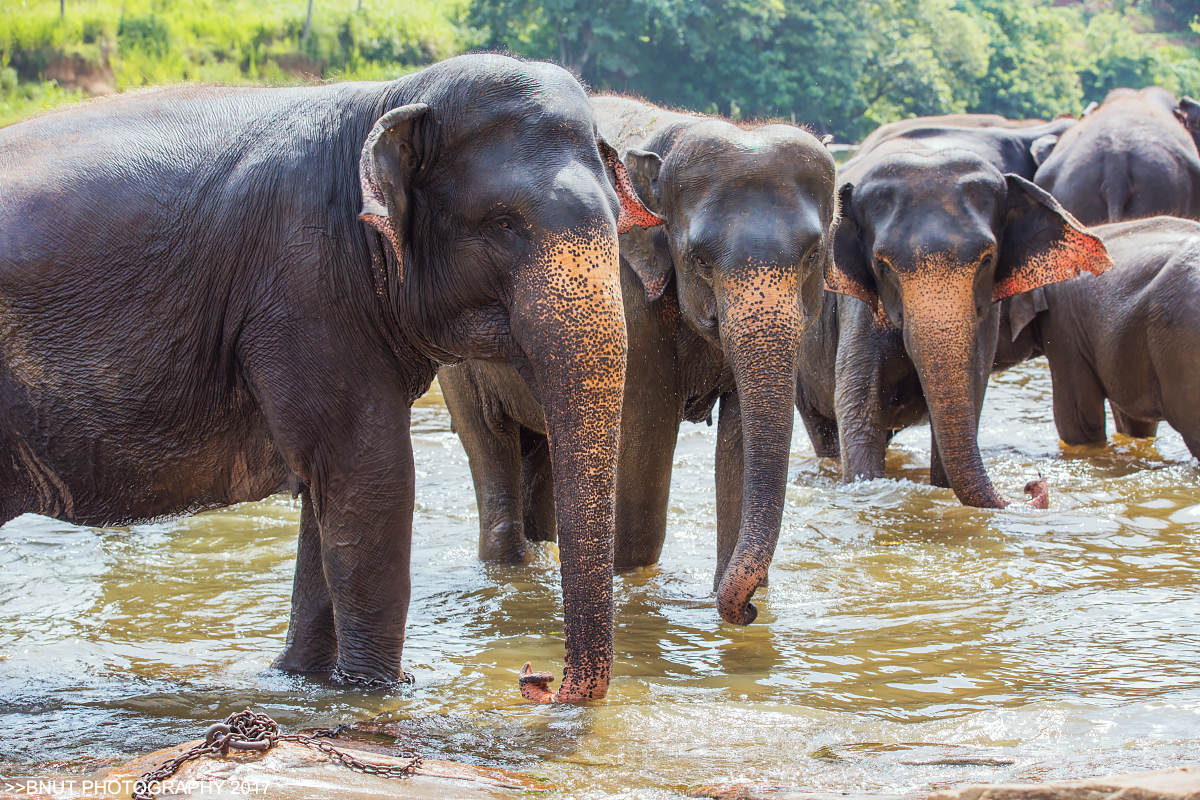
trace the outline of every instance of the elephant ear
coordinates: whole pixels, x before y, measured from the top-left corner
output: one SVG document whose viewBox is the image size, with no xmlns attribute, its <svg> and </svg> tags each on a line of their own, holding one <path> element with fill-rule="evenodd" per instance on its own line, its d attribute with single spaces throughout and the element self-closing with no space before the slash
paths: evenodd
<svg viewBox="0 0 1200 800">
<path fill-rule="evenodd" d="M 1200 103 L 1187 96 L 1183 96 L 1179 101 L 1178 105 L 1174 111 L 1174 115 L 1185 127 L 1193 135 L 1200 134 Z"/>
<path fill-rule="evenodd" d="M 1011 296 L 1008 300 L 1008 308 L 1009 322 L 1012 342 L 1016 342 L 1021 332 L 1035 319 L 1038 314 L 1049 310 L 1044 288 L 1039 286 L 1030 291 Z"/>
<path fill-rule="evenodd" d="M 617 152 L 599 135 L 597 141 L 610 178 L 620 200 L 621 210 L 617 228 L 621 238 L 622 253 L 642 281 L 648 299 L 652 302 L 661 297 L 673 273 L 671 260 L 666 247 L 666 237 L 663 229 L 664 219 L 649 208 L 642 198 L 650 197 L 635 186 L 635 177 L 621 161 Z"/>
<path fill-rule="evenodd" d="M 657 153 L 636 149 L 630 149 L 627 153 L 624 162 L 632 184 L 638 195 L 648 208 L 657 214 L 661 214 L 661 205 L 658 193 L 658 180 L 662 166 L 662 159 Z"/>
<path fill-rule="evenodd" d="M 397 264 L 397 280 L 403 281 L 405 245 L 409 232 L 410 181 L 419 161 L 412 140 L 414 122 L 430 109 L 425 103 L 416 103 L 391 110 L 378 120 L 367 137 L 361 152 L 359 166 L 363 204 L 359 219 L 379 232 L 390 247 Z"/>
<path fill-rule="evenodd" d="M 1036 166 L 1041 166 L 1049 157 L 1054 149 L 1060 137 L 1055 134 L 1046 134 L 1034 140 L 1031 144 L 1029 149 Z"/>
<path fill-rule="evenodd" d="M 625 233 L 635 226 L 649 228 L 663 224 L 663 218 L 649 209 L 640 199 L 631 182 L 630 177 L 616 150 L 602 138 L 597 136 L 598 147 L 609 177 L 620 201 L 620 212 L 617 224 L 618 235 Z"/>
<path fill-rule="evenodd" d="M 1003 226 L 1003 237 L 996 269 L 993 290 L 993 302 L 1035 289 L 1040 286 L 1069 279 L 1085 271 L 1098 275 L 1107 271 L 1113 263 L 1102 241 L 1087 230 L 1047 192 L 1020 176 L 1008 174 L 1006 178 L 1008 188 L 1007 205 Z"/>
<path fill-rule="evenodd" d="M 839 189 L 839 203 L 840 217 L 834 239 L 834 257 L 825 261 L 824 282 L 827 290 L 858 298 L 875 309 L 878 303 L 878 295 L 863 245 L 861 229 L 853 213 L 853 184 L 847 182 Z"/>
</svg>

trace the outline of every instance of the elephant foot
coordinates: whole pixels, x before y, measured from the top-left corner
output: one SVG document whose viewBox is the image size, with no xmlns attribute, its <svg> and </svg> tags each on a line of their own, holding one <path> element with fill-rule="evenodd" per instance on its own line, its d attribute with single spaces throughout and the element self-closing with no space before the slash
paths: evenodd
<svg viewBox="0 0 1200 800">
<path fill-rule="evenodd" d="M 273 662 L 271 666 L 284 672 L 300 674 L 326 674 L 335 672 L 337 668 L 337 651 L 320 650 L 306 650 L 302 648 L 288 646 Z"/>
<path fill-rule="evenodd" d="M 548 689 L 549 683 L 554 680 L 554 676 L 548 672 L 540 672 L 534 673 L 530 662 L 526 662 L 522 668 L 519 678 L 519 683 L 521 694 L 526 699 L 541 704 L 557 702 L 557 694 Z"/>
<path fill-rule="evenodd" d="M 357 674 L 348 672 L 339 667 L 333 671 L 333 679 L 339 683 L 363 687 L 370 689 L 381 689 L 399 685 L 410 685 L 415 683 L 415 676 L 409 672 L 401 670 L 399 676 L 392 678 L 384 678 L 368 675 Z"/>
<path fill-rule="evenodd" d="M 1043 510 L 1048 509 L 1049 501 L 1049 486 L 1048 482 L 1045 478 L 1039 477 L 1038 479 L 1028 482 L 1024 488 L 1024 492 L 1031 498 L 1027 504 L 1034 508 Z"/>
</svg>

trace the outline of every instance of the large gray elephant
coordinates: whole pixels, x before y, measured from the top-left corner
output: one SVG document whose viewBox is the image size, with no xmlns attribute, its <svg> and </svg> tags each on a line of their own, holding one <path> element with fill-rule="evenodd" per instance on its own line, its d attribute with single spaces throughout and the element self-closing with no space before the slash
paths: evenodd
<svg viewBox="0 0 1200 800">
<path fill-rule="evenodd" d="M 1102 104 L 1061 135 L 1052 152 L 1036 172 L 1035 183 L 1055 196 L 1064 207 L 1086 225 L 1165 214 L 1200 219 L 1200 158 L 1195 137 L 1200 131 L 1200 105 L 1186 97 L 1179 101 L 1166 89 L 1151 87 L 1138 91 L 1118 88 L 1109 93 Z"/>
<path fill-rule="evenodd" d="M 1133 437 L 1153 437 L 1161 419 L 1181 433 L 1192 455 L 1200 459 L 1200 373 L 1195 362 L 1200 351 L 1200 222 L 1170 217 L 1158 217 L 1096 226 L 1090 230 L 1104 242 L 1115 267 L 1098 277 L 1086 275 L 1017 295 L 1005 302 L 994 369 L 1001 370 L 1038 355 L 1046 355 L 1052 376 L 1054 418 L 1059 437 L 1072 446 L 1106 441 L 1105 399 L 1110 403 L 1118 432 Z"/>
<path fill-rule="evenodd" d="M 999 508 L 1012 501 L 995 490 L 983 466 L 975 434 L 995 351 L 999 319 L 997 303 L 1006 297 L 1085 272 L 1103 272 L 1111 264 L 1099 240 L 1084 230 L 1050 196 L 1019 175 L 1001 173 L 986 157 L 993 151 L 985 144 L 981 155 L 971 151 L 969 137 L 958 148 L 932 149 L 922 140 L 895 139 L 880 145 L 868 157 L 839 172 L 840 220 L 835 240 L 835 257 L 826 274 L 826 292 L 819 317 L 806 328 L 798 378 L 797 405 L 818 455 L 840 458 L 842 480 L 883 477 L 886 446 L 895 431 L 928 419 L 932 426 L 931 483 L 952 488 L 963 504 Z M 1044 483 L 1027 487 L 1040 507 L 1046 503 Z"/>
<path fill-rule="evenodd" d="M 622 279 L 630 346 L 617 479 L 616 567 L 626 568 L 656 563 L 663 545 L 673 453 L 680 421 L 706 421 L 720 398 L 717 463 L 719 555 L 715 581 L 721 617 L 745 625 L 757 614 L 749 599 L 766 575 L 780 529 L 792 430 L 796 366 L 802 323 L 801 297 L 814 309 L 831 252 L 835 169 L 830 153 L 808 132 L 788 124 L 745 128 L 715 119 L 672 112 L 622 97 L 597 97 L 592 102 L 603 135 L 622 152 L 637 194 L 666 221 L 659 229 L 630 231 L 621 236 Z M 480 513 L 480 556 L 486 559 L 520 559 L 526 539 L 551 538 L 551 477 L 545 466 L 546 427 L 541 409 L 507 366 L 469 361 L 440 371 L 439 381 L 470 460 Z"/>
<path fill-rule="evenodd" d="M 409 433 L 410 406 L 427 388 L 439 363 L 471 357 L 511 360 L 546 410 L 562 547 L 567 668 L 559 701 L 604 697 L 612 662 L 612 549 L 615 466 L 627 347 L 618 273 L 617 231 L 634 222 L 658 222 L 631 193 L 616 153 L 598 139 L 588 101 L 578 82 L 561 68 L 490 55 L 457 57 L 393 82 L 268 89 L 189 87 L 147 92 L 50 114 L 0 130 L 0 515 L 1 522 L 28 511 L 86 525 L 123 525 L 254 500 L 288 488 L 304 498 L 292 611 L 281 668 L 302 672 L 335 671 L 354 681 L 391 681 L 399 678 L 409 598 L 414 469 Z"/>
</svg>

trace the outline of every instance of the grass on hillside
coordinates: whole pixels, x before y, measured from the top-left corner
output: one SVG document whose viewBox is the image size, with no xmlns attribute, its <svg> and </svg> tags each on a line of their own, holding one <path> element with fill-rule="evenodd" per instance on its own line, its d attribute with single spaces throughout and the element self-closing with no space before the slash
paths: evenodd
<svg viewBox="0 0 1200 800">
<path fill-rule="evenodd" d="M 56 0 L 9 0 L 12 4 L 0 17 L 0 126 L 52 107 L 84 98 L 82 92 L 69 92 L 51 81 L 38 79 L 49 62 L 73 55 L 92 65 L 109 65 L 116 91 L 140 86 L 185 81 L 230 84 L 295 83 L 305 80 L 300 73 L 331 79 L 391 79 L 458 52 L 468 46 L 461 23 L 466 0 L 383 0 L 315 1 L 310 35 L 303 40 L 307 0 L 67 0 L 64 17 Z"/>
</svg>

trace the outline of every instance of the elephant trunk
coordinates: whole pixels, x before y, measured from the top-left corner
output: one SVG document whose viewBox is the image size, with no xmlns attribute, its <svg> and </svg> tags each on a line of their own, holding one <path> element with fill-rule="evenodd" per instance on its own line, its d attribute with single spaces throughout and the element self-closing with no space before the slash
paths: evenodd
<svg viewBox="0 0 1200 800">
<path fill-rule="evenodd" d="M 928 406 L 935 442 L 952 489 L 961 502 L 969 506 L 984 508 L 1002 508 L 1012 501 L 996 491 L 982 462 L 977 439 L 978 416 L 983 398 L 976 395 L 984 388 L 991 357 L 981 358 L 981 347 L 978 318 L 972 313 L 976 306 L 973 297 L 955 307 L 916 308 L 914 303 L 905 303 L 904 324 L 905 345 L 917 368 Z M 946 298 L 948 293 L 944 288 L 936 297 Z"/>
<path fill-rule="evenodd" d="M 515 283 L 510 314 L 513 335 L 528 360 L 526 374 L 545 410 L 553 478 L 565 620 L 566 661 L 562 686 L 555 694 L 546 689 L 550 675 L 526 671 L 521 680 L 523 696 L 539 702 L 599 699 L 607 694 L 613 658 L 613 545 L 615 518 L 615 473 L 627 351 L 627 337 L 618 270 L 616 233 L 610 228 L 587 235 L 566 234 L 543 250 L 537 269 L 524 270 Z"/>
<path fill-rule="evenodd" d="M 717 605 L 720 616 L 728 622 L 747 626 L 758 614 L 750 599 L 767 574 L 779 536 L 785 498 L 794 413 L 800 335 L 802 326 L 795 274 L 774 264 L 750 270 L 739 282 L 723 281 L 714 287 L 717 298 L 722 344 L 735 376 L 740 403 L 743 447 L 742 513 L 737 544 L 717 590 Z"/>
</svg>

